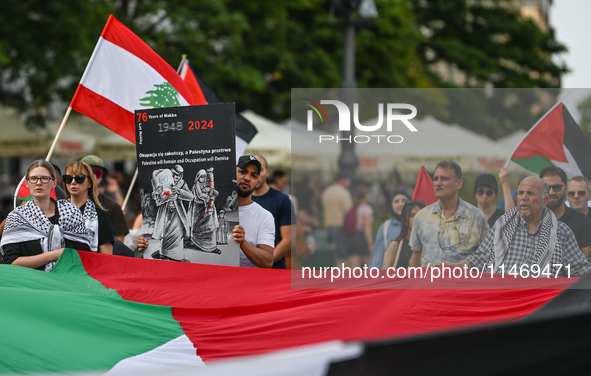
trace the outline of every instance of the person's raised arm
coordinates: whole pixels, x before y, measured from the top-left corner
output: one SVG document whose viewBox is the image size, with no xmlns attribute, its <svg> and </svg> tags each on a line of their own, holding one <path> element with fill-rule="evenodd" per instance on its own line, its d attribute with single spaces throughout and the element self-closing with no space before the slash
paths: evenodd
<svg viewBox="0 0 591 376">
<path fill-rule="evenodd" d="M 500 179 L 503 192 L 505 211 L 506 212 L 516 206 L 512 194 L 510 184 L 509 186 L 508 173 L 504 167 L 500 169 L 500 170 L 498 175 Z"/>
</svg>

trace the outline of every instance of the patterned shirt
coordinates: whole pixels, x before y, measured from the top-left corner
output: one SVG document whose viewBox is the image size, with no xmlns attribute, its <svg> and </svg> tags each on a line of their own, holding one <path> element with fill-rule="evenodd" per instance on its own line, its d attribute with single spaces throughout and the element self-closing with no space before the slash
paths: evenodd
<svg viewBox="0 0 591 376">
<path fill-rule="evenodd" d="M 560 272 L 559 276 L 567 276 L 565 267 L 570 264 L 570 276 L 581 276 L 591 272 L 591 264 L 587 260 L 577 244 L 574 234 L 570 228 L 562 222 L 557 221 L 557 240 L 561 245 L 561 252 L 555 250 L 551 257 L 550 262 L 549 277 L 555 277 Z M 504 268 L 497 271 L 508 275 L 515 264 L 516 272 L 519 273 L 521 265 L 526 265 L 530 266 L 534 264 L 533 259 L 535 255 L 536 247 L 540 238 L 541 222 L 534 233 L 530 234 L 527 222 L 519 215 L 515 234 L 509 246 L 507 253 L 503 262 Z M 477 251 L 467 258 L 471 265 L 480 269 L 484 268 L 485 272 L 490 272 L 490 265 L 494 263 L 494 234 L 497 223 L 493 227 Z M 549 276 L 547 274 L 539 276 Z"/>
<path fill-rule="evenodd" d="M 414 252 L 421 251 L 421 266 L 433 266 L 437 263 L 442 261 L 457 262 L 466 258 L 477 249 L 489 231 L 489 226 L 486 218 L 482 211 L 459 198 L 459 206 L 452 218 L 446 219 L 442 211 L 439 201 L 424 208 L 417 213 L 414 219 L 410 242 L 411 247 Z"/>
</svg>

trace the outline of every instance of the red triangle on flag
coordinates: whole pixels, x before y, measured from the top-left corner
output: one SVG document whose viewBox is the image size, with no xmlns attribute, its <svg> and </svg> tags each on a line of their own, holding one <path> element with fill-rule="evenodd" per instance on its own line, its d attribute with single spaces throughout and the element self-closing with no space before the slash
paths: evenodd
<svg viewBox="0 0 591 376">
<path fill-rule="evenodd" d="M 25 183 L 25 178 L 23 178 L 17 187 L 16 192 L 16 197 L 14 197 L 18 200 L 24 201 L 28 201 L 32 199 L 33 198 L 31 193 Z M 55 189 L 52 189 L 49 196 L 55 200 L 57 200 L 57 195 L 56 197 Z"/>
<path fill-rule="evenodd" d="M 539 156 L 559 162 L 568 163 L 567 157 L 564 152 L 564 134 L 565 130 L 563 114 L 563 104 L 560 103 L 538 122 L 525 137 L 513 154 L 511 159 L 518 159 L 529 158 Z"/>
<path fill-rule="evenodd" d="M 432 179 L 424 167 L 425 166 L 421 166 L 413 194 L 412 199 L 415 200 L 423 200 L 427 206 L 439 200 L 434 194 Z"/>
</svg>

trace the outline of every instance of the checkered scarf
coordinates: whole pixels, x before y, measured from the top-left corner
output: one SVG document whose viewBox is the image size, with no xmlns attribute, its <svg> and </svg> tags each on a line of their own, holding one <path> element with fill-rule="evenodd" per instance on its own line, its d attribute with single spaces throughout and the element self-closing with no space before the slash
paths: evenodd
<svg viewBox="0 0 591 376">
<path fill-rule="evenodd" d="M 520 221 L 520 212 L 518 206 L 506 212 L 503 216 L 499 218 L 495 224 L 494 230 L 493 253 L 494 260 L 489 260 L 489 262 L 494 261 L 495 269 L 496 274 L 503 262 L 516 232 L 517 227 Z M 535 250 L 533 262 L 542 268 L 550 262 L 553 252 L 561 252 L 561 246 L 557 239 L 557 220 L 553 212 L 545 207 L 543 214 L 540 230 L 539 240 Z"/>
<path fill-rule="evenodd" d="M 95 205 L 93 201 L 88 198 L 85 205 L 85 209 L 83 215 L 90 242 L 91 249 L 94 253 L 98 251 L 98 239 L 99 231 L 98 216 Z"/>
<path fill-rule="evenodd" d="M 40 240 L 42 251 L 46 252 L 65 247 L 65 239 L 77 242 L 89 244 L 87 232 L 82 214 L 78 207 L 64 200 L 57 200 L 56 205 L 59 216 L 58 225 L 53 225 L 39 207 L 31 200 L 24 205 L 16 208 L 8 215 L 5 226 L 0 245 L 0 250 L 3 254 L 2 247 L 5 245 L 18 243 L 35 240 Z M 52 262 L 45 265 L 45 271 L 51 271 L 55 262 Z"/>
</svg>

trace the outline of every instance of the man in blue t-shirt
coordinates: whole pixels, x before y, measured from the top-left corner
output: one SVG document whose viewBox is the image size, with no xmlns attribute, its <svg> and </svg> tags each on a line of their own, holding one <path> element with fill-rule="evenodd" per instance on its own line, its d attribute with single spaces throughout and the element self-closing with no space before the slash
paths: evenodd
<svg viewBox="0 0 591 376">
<path fill-rule="evenodd" d="M 292 231 L 296 231 L 296 224 L 295 213 L 290 198 L 285 194 L 280 191 L 270 187 L 266 182 L 269 172 L 266 159 L 260 155 L 254 155 L 261 164 L 261 169 L 257 186 L 252 195 L 252 199 L 261 206 L 272 214 L 275 222 L 275 247 L 273 253 L 274 261 L 273 268 L 282 269 L 286 268 L 285 256 L 291 253 L 292 247 Z"/>
</svg>

